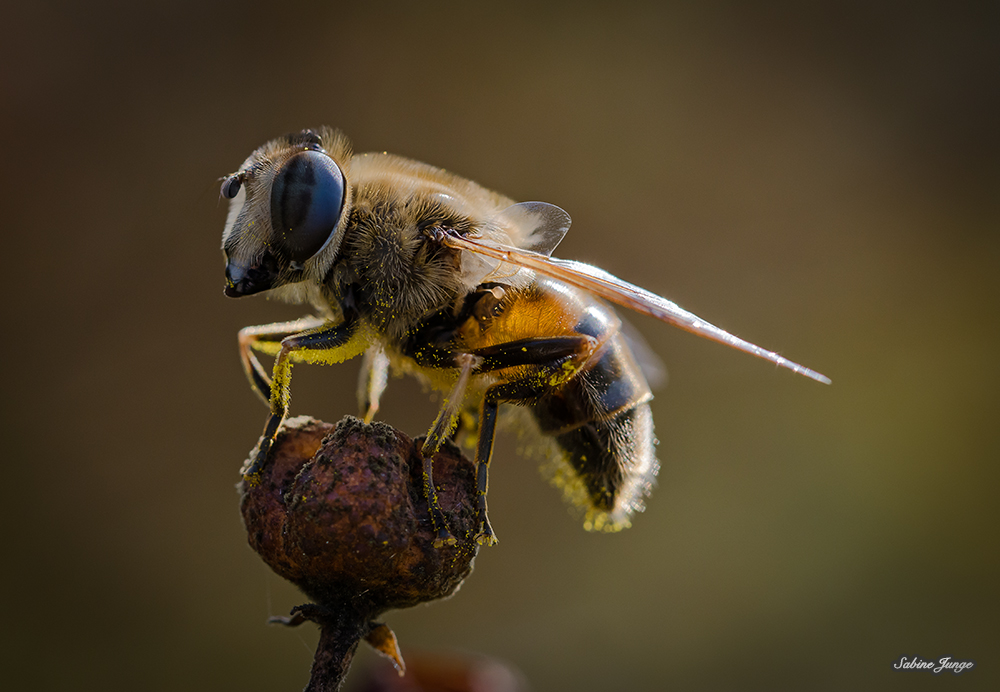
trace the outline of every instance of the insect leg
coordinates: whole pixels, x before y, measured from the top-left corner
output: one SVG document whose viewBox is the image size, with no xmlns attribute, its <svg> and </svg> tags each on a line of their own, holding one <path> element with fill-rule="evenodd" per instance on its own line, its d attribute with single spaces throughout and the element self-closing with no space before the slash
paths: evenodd
<svg viewBox="0 0 1000 692">
<path fill-rule="evenodd" d="M 251 483 L 255 481 L 267 459 L 271 447 L 287 412 L 290 398 L 291 365 L 298 362 L 330 364 L 344 361 L 361 353 L 367 344 L 358 339 L 357 320 L 353 315 L 348 315 L 343 322 L 332 324 L 328 323 L 282 339 L 275 360 L 270 389 L 270 413 L 259 445 L 258 452 L 250 466 L 244 473 L 244 479 Z"/>
<path fill-rule="evenodd" d="M 496 386 L 488 391 L 481 407 L 479 435 L 477 446 L 476 460 L 477 482 L 477 507 L 479 514 L 479 529 L 475 538 L 480 545 L 495 545 L 498 541 L 487 516 L 488 468 L 492 453 L 495 436 L 495 431 L 498 408 L 498 401 L 495 397 Z"/>
<path fill-rule="evenodd" d="M 238 335 L 240 357 L 247 377 L 253 389 L 265 404 L 269 404 L 271 393 L 271 379 L 253 351 L 257 351 L 274 356 L 281 349 L 281 340 L 291 335 L 322 326 L 324 321 L 315 317 L 304 317 L 299 320 L 248 327 L 241 329 Z"/>
<path fill-rule="evenodd" d="M 480 426 L 477 461 L 477 480 L 480 491 L 479 507 L 481 528 L 476 537 L 480 543 L 491 544 L 496 542 L 486 516 L 485 500 L 488 463 L 495 431 L 495 405 L 501 400 L 533 399 L 571 377 L 599 346 L 599 341 L 584 334 L 537 339 L 525 339 L 482 347 L 469 353 L 462 353 L 415 338 L 409 348 L 403 348 L 417 363 L 426 367 L 459 368 L 459 376 L 428 434 L 422 449 L 424 482 L 433 524 L 439 533 L 434 545 L 452 544 L 455 540 L 448 530 L 438 502 L 434 484 L 431 457 L 453 430 L 460 414 L 462 401 L 471 376 L 526 365 L 530 370 L 517 384 L 529 383 L 522 393 L 503 388 L 495 392 L 500 398 L 493 402 L 493 418 Z M 437 344 L 446 341 L 438 337 Z"/>
<path fill-rule="evenodd" d="M 478 507 L 480 527 L 475 539 L 481 545 L 493 545 L 498 541 L 487 516 L 488 469 L 492 454 L 499 402 L 530 402 L 572 377 L 598 346 L 598 340 L 584 335 L 520 340 L 478 349 L 474 352 L 484 359 L 480 370 L 532 365 L 538 366 L 522 379 L 494 385 L 487 390 L 480 410 L 479 431 L 476 456 Z"/>
<path fill-rule="evenodd" d="M 380 398 L 387 385 L 389 360 L 381 346 L 375 346 L 365 352 L 358 382 L 358 397 L 359 409 L 366 424 L 371 423 L 379 408 Z"/>
<path fill-rule="evenodd" d="M 460 369 L 459 376 L 426 437 L 421 450 L 423 465 L 423 473 L 424 487 L 433 524 L 437 531 L 434 547 L 457 544 L 457 540 L 449 531 L 438 501 L 432 473 L 432 458 L 443 442 L 450 434 L 456 424 L 461 407 L 472 371 L 481 360 L 470 354 L 460 354 L 454 358 Z"/>
<path fill-rule="evenodd" d="M 471 352 L 483 360 L 476 370 L 477 374 L 513 367 L 535 365 L 551 371 L 555 365 L 565 366 L 560 369 L 570 374 L 595 351 L 599 344 L 598 339 L 585 335 L 539 338 L 526 338 L 475 349 Z"/>
<path fill-rule="evenodd" d="M 474 539 L 481 545 L 493 545 L 498 542 L 488 518 L 487 507 L 488 471 L 493 449 L 499 402 L 521 402 L 533 400 L 549 389 L 546 378 L 533 377 L 527 380 L 495 385 L 486 391 L 480 410 L 479 431 L 476 456 L 477 488 L 477 508 L 479 515 L 479 529 Z"/>
</svg>

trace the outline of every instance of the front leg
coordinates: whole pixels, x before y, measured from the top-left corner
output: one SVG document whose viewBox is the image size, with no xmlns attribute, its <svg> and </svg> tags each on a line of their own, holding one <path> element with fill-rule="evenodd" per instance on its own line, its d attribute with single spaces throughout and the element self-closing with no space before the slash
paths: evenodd
<svg viewBox="0 0 1000 692">
<path fill-rule="evenodd" d="M 292 364 L 299 362 L 330 364 L 342 362 L 363 352 L 368 345 L 367 340 L 360 334 L 358 318 L 352 313 L 345 316 L 344 322 L 328 323 L 282 339 L 276 356 L 271 380 L 269 401 L 270 411 L 257 453 L 249 467 L 244 473 L 244 480 L 255 484 L 266 461 L 281 424 L 287 414 L 290 398 L 290 384 Z"/>
<path fill-rule="evenodd" d="M 286 337 L 323 326 L 327 322 L 319 318 L 309 316 L 294 321 L 247 327 L 241 329 L 238 335 L 239 352 L 245 373 L 253 389 L 265 404 L 269 405 L 271 393 L 271 379 L 257 357 L 255 351 L 275 357 L 281 347 L 281 343 Z"/>
</svg>

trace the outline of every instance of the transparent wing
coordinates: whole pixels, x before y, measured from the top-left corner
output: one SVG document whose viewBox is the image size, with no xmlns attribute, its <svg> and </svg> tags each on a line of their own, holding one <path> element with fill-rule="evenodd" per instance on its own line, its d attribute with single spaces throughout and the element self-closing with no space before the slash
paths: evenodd
<svg viewBox="0 0 1000 692">
<path fill-rule="evenodd" d="M 500 212 L 486 225 L 487 229 L 482 237 L 499 245 L 510 245 L 548 257 L 563 239 L 570 228 L 571 220 L 567 212 L 557 206 L 545 202 L 532 201 L 513 204 Z M 522 268 L 516 263 L 497 262 L 487 275 L 483 277 L 483 281 L 497 281 L 508 279 L 518 273 Z M 507 243 L 503 242 L 500 238 L 507 238 Z"/>
<path fill-rule="evenodd" d="M 640 313 L 651 316 L 695 334 L 745 352 L 825 384 L 830 384 L 830 379 L 815 371 L 793 362 L 776 353 L 741 339 L 709 323 L 661 296 L 624 281 L 599 268 L 579 262 L 549 257 L 542 253 L 508 246 L 483 238 L 448 235 L 441 241 L 447 246 L 485 256 L 548 276 Z"/>
<path fill-rule="evenodd" d="M 640 369 L 651 389 L 655 391 L 664 387 L 668 380 L 668 372 L 666 366 L 638 330 L 625 318 L 619 315 L 621 323 L 621 333 L 638 364 Z"/>
<path fill-rule="evenodd" d="M 498 216 L 497 221 L 502 225 L 515 227 L 521 230 L 521 235 L 516 240 L 517 247 L 547 256 L 555 249 L 565 236 L 571 225 L 571 219 L 568 213 L 559 207 L 545 202 L 532 201 L 518 203 L 505 208 Z"/>
</svg>

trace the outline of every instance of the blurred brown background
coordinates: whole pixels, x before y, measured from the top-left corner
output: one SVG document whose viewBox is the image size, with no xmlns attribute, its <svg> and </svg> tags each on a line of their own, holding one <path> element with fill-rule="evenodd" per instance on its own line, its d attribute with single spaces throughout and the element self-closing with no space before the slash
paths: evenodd
<svg viewBox="0 0 1000 692">
<path fill-rule="evenodd" d="M 302 601 L 246 548 L 233 484 L 265 418 L 238 365 L 235 336 L 240 326 L 298 317 L 295 306 L 224 298 L 218 181 L 268 138 L 322 123 L 344 128 L 359 150 L 388 150 L 448 168 L 519 199 L 553 201 L 575 218 L 559 255 L 589 261 L 667 296 L 729 330 L 828 374 L 829 388 L 643 318 L 633 319 L 670 370 L 654 404 L 663 470 L 648 509 L 620 536 L 587 535 L 508 437 L 500 442 L 491 474 L 491 517 L 502 543 L 480 554 L 475 572 L 454 599 L 387 616 L 406 653 L 456 651 L 488 653 L 521 669 L 534 690 L 777 689 L 951 689 L 951 681 L 889 668 L 902 655 L 974 659 L 979 666 L 958 678 L 966 690 L 998 684 L 998 524 L 1000 273 L 1000 14 L 997 3 L 823 7 L 790 2 L 745 9 L 725 3 L 504 6 L 155 2 L 22 3 L 2 9 L 0 132 L 3 138 L 4 443 L 2 683 L 4 689 L 297 690 L 306 682 L 316 631 L 268 628 L 264 620 Z M 355 365 L 297 370 L 292 410 L 333 421 L 354 410 Z M 413 381 L 393 380 L 382 417 L 415 436 L 433 419 L 433 405 Z M 363 651 L 353 676 L 376 659 Z"/>
</svg>

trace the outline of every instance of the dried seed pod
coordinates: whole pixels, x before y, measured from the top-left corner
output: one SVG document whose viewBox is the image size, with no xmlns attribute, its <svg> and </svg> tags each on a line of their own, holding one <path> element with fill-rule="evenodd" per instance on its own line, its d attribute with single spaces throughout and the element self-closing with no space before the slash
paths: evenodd
<svg viewBox="0 0 1000 692">
<path fill-rule="evenodd" d="M 453 446 L 447 445 L 433 458 L 439 501 L 453 535 L 465 538 L 453 546 L 433 547 L 436 534 L 424 494 L 418 443 L 383 423 L 367 425 L 354 417 L 345 417 L 336 427 L 304 416 L 286 421 L 257 483 L 240 482 L 241 509 L 250 544 L 273 570 L 299 587 L 315 603 L 297 608 L 291 618 L 278 620 L 292 626 L 308 619 L 318 623 L 322 631 L 309 688 L 313 690 L 336 689 L 362 636 L 392 658 L 399 659 L 392 632 L 373 620 L 385 611 L 451 596 L 470 573 L 478 547 L 472 536 L 477 528 L 475 466 Z"/>
</svg>

